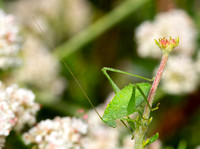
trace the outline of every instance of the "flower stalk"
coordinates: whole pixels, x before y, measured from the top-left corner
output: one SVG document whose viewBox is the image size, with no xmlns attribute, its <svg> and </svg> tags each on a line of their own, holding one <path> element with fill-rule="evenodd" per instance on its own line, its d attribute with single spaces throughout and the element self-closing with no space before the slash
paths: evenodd
<svg viewBox="0 0 200 149">
<path fill-rule="evenodd" d="M 179 38 L 175 39 L 172 39 L 170 36 L 169 40 L 165 39 L 165 36 L 164 38 L 160 38 L 157 42 L 157 40 L 155 40 L 155 43 L 159 46 L 163 53 L 163 56 L 159 67 L 155 78 L 153 83 L 147 100 L 148 100 L 150 107 L 152 107 L 153 102 L 155 94 L 161 78 L 166 64 L 168 59 L 169 54 L 179 43 Z M 144 149 L 147 143 L 149 143 L 144 140 L 145 138 L 145 134 L 148 128 L 149 123 L 151 122 L 151 117 L 149 120 L 151 110 L 148 105 L 147 103 L 146 105 L 143 113 L 143 117 L 141 121 L 141 125 L 139 125 L 136 129 L 135 134 L 134 132 L 135 138 L 134 136 L 135 144 L 134 149 Z"/>
</svg>

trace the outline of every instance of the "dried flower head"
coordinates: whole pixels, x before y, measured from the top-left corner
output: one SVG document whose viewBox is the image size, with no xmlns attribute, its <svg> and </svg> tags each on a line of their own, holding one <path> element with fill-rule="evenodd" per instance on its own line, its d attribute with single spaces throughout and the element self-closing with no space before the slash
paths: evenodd
<svg viewBox="0 0 200 149">
<path fill-rule="evenodd" d="M 169 40 L 164 37 L 165 38 L 159 38 L 157 41 L 155 38 L 155 42 L 158 46 L 165 54 L 169 54 L 172 50 L 173 49 L 177 46 L 178 46 L 179 42 L 179 37 L 178 37 L 175 39 L 174 40 L 171 36 L 169 39 Z"/>
</svg>

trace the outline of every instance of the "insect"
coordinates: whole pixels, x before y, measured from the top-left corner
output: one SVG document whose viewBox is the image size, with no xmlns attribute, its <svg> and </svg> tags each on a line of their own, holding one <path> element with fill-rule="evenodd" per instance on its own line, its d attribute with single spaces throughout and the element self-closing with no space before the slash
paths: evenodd
<svg viewBox="0 0 200 149">
<path fill-rule="evenodd" d="M 123 122 L 123 120 L 126 120 L 130 125 L 130 121 L 135 121 L 129 118 L 129 116 L 135 112 L 139 112 L 137 108 L 145 101 L 150 109 L 150 106 L 147 100 L 147 97 L 151 87 L 151 84 L 147 83 L 142 83 L 130 84 L 122 89 L 120 90 L 114 82 L 110 77 L 107 72 L 108 71 L 120 73 L 140 78 L 149 81 L 153 81 L 153 79 L 149 79 L 133 74 L 119 70 L 111 68 L 105 67 L 102 70 L 104 74 L 110 82 L 115 93 L 115 95 L 111 102 L 107 105 L 107 107 L 104 112 L 103 116 L 101 116 L 95 108 L 91 101 L 72 72 L 65 62 L 64 64 L 67 68 L 79 86 L 85 96 L 96 112 L 102 121 L 106 124 L 112 127 L 117 127 L 116 120 L 119 119 Z M 153 109 L 152 110 L 158 109 L 157 108 L 157 107 Z"/>
<path fill-rule="evenodd" d="M 122 120 L 123 118 L 125 121 L 124 117 L 127 117 L 135 112 L 139 112 L 137 109 L 145 100 L 149 106 L 149 104 L 147 100 L 147 96 L 150 90 L 151 86 L 151 84 L 147 83 L 142 83 L 130 84 L 122 89 L 121 91 L 110 77 L 107 72 L 108 71 L 116 72 L 129 75 L 143 79 L 147 80 L 148 81 L 153 81 L 150 79 L 144 78 L 140 76 L 132 74 L 119 70 L 111 68 L 105 67 L 102 70 L 104 74 L 108 79 L 112 86 L 115 93 L 115 95 L 111 102 L 110 102 L 105 110 L 105 111 L 102 118 L 103 122 L 112 127 L 116 127 L 117 126 L 116 121 L 118 119 Z M 126 120 L 131 121 L 130 119 L 126 119 Z"/>
<path fill-rule="evenodd" d="M 148 104 L 147 105 L 151 111 L 157 110 L 158 108 L 158 104 L 155 108 L 151 108 L 147 99 L 147 97 L 151 88 L 151 84 L 147 83 L 142 83 L 130 84 L 122 89 L 121 91 L 110 77 L 107 72 L 108 71 L 120 73 L 140 78 L 149 81 L 153 81 L 154 79 L 155 78 L 149 79 L 140 76 L 112 68 L 104 67 L 102 70 L 104 74 L 110 82 L 115 93 L 114 97 L 108 105 L 104 112 L 103 116 L 100 116 L 100 115 L 85 92 L 76 78 L 70 69 L 64 61 L 65 65 L 73 77 L 85 96 L 90 104 L 103 122 L 108 125 L 114 128 L 115 127 L 117 126 L 116 120 L 118 119 L 122 122 L 132 135 L 132 140 L 134 137 L 134 135 L 127 125 L 124 121 L 128 121 L 127 122 L 133 130 L 140 125 L 141 121 L 140 118 L 141 119 L 144 119 L 141 113 L 138 109 L 139 105 L 140 107 L 144 101 Z M 143 145 L 144 147 L 151 143 L 152 143 L 158 139 L 159 135 L 157 132 L 156 134 L 146 140 L 143 140 Z M 128 116 L 134 113 L 134 112 L 138 112 L 140 116 L 141 117 L 136 119 L 132 119 Z M 152 118 L 151 118 L 147 120 L 146 119 L 147 125 L 151 122 Z"/>
</svg>

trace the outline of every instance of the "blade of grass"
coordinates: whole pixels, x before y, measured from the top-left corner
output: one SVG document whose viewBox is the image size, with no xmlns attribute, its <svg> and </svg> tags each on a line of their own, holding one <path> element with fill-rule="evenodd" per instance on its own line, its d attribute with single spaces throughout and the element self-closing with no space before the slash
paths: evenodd
<svg viewBox="0 0 200 149">
<path fill-rule="evenodd" d="M 109 13 L 96 22 L 92 25 L 89 26 L 89 27 L 78 34 L 72 37 L 67 41 L 59 46 L 55 49 L 55 54 L 59 57 L 57 58 L 63 59 L 72 53 L 80 49 L 86 45 L 105 32 L 130 15 L 134 12 L 140 7 L 144 5 L 148 0 L 126 0 L 121 4 Z"/>
</svg>

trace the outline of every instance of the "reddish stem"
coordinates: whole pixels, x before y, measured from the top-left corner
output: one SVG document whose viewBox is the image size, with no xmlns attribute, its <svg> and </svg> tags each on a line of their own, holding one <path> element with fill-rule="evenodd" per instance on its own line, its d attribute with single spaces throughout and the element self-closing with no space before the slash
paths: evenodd
<svg viewBox="0 0 200 149">
<path fill-rule="evenodd" d="M 138 129 L 135 131 L 134 136 L 135 134 L 134 141 L 135 139 L 135 144 L 134 149 L 144 149 L 143 142 L 145 133 L 146 133 L 148 127 L 146 119 L 149 119 L 150 111 L 150 109 L 147 104 L 146 104 L 143 115 L 144 118 L 141 123 L 143 124 L 141 125 L 140 125 Z M 164 53 L 158 70 L 156 76 L 156 77 L 152 85 L 148 98 L 148 101 L 151 108 L 152 106 L 152 105 L 154 97 L 155 94 L 161 78 L 164 68 L 167 62 L 168 56 L 169 54 L 168 53 Z"/>
<path fill-rule="evenodd" d="M 156 77 L 153 83 L 148 97 L 148 101 L 150 106 L 152 107 L 153 100 L 158 86 L 162 75 L 164 69 L 168 59 L 168 54 L 163 54 L 163 55 L 159 68 L 157 72 Z M 144 111 L 144 118 L 148 119 L 149 117 L 150 110 L 148 106 L 148 105 L 146 105 Z"/>
</svg>

